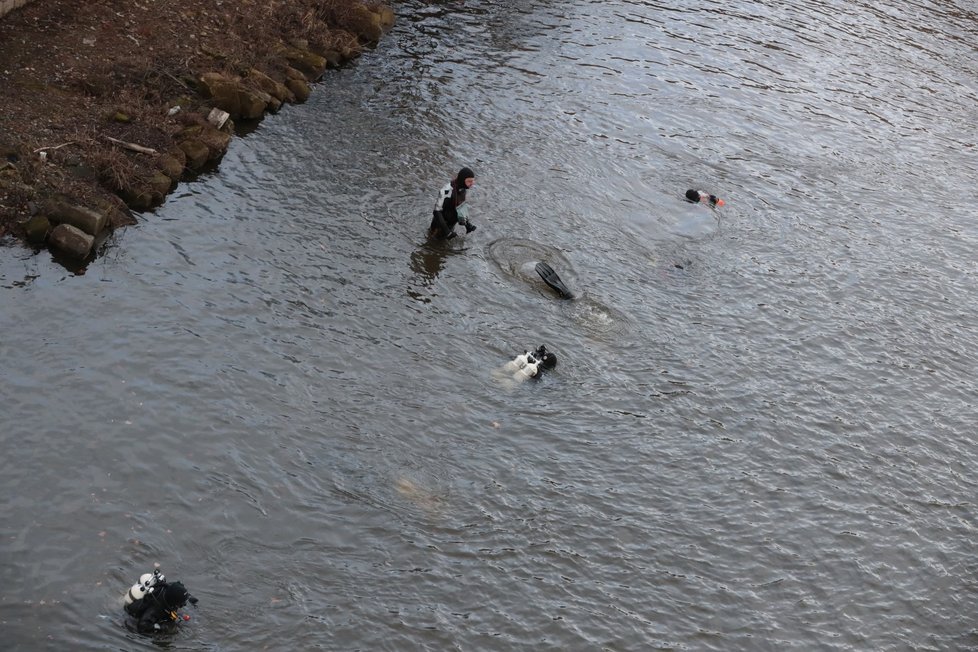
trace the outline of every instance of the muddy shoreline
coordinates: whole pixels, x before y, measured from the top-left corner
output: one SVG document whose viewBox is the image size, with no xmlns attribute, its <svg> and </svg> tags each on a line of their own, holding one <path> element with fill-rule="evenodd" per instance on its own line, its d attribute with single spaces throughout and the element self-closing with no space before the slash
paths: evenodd
<svg viewBox="0 0 978 652">
<path fill-rule="evenodd" d="M 36 0 L 0 19 L 0 171 L 0 243 L 49 250 L 68 268 L 83 269 L 114 230 L 149 215 L 178 184 L 219 163 L 234 135 L 235 121 L 256 121 L 289 105 L 305 101 L 327 69 L 343 65 L 377 43 L 394 22 L 393 9 L 373 0 L 100 0 L 80 4 L 74 0 Z"/>
</svg>

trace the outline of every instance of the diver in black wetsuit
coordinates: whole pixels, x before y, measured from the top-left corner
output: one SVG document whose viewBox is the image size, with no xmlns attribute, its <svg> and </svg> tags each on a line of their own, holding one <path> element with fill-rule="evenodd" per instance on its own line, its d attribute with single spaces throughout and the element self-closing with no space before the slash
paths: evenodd
<svg viewBox="0 0 978 652">
<path fill-rule="evenodd" d="M 190 594 L 180 581 L 168 583 L 157 568 L 153 574 L 144 574 L 125 596 L 125 612 L 135 620 L 136 628 L 139 633 L 148 634 L 158 632 L 181 619 L 177 611 L 189 603 L 195 605 L 199 601 Z M 189 620 L 189 616 L 184 615 L 182 620 Z"/>
<path fill-rule="evenodd" d="M 447 240 L 456 237 L 455 226 L 461 223 L 465 228 L 467 234 L 477 229 L 468 218 L 468 207 L 465 203 L 467 191 L 473 187 L 475 180 L 474 172 L 469 167 L 465 167 L 460 170 L 455 179 L 441 189 L 433 211 L 433 217 L 429 230 L 429 236 Z"/>
</svg>

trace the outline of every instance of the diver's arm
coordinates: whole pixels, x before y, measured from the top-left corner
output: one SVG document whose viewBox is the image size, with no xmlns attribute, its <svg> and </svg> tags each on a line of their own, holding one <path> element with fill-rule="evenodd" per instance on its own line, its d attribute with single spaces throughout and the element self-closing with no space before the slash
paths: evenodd
<svg viewBox="0 0 978 652">
<path fill-rule="evenodd" d="M 464 226 L 467 233 L 471 233 L 472 231 L 476 230 L 476 226 L 472 224 L 468 216 L 468 205 L 464 201 L 456 210 L 458 217 L 458 223 Z"/>
<path fill-rule="evenodd" d="M 161 618 L 161 609 L 155 604 L 147 608 L 139 618 L 137 624 L 137 630 L 141 633 L 151 633 L 159 629 L 158 623 Z"/>
</svg>

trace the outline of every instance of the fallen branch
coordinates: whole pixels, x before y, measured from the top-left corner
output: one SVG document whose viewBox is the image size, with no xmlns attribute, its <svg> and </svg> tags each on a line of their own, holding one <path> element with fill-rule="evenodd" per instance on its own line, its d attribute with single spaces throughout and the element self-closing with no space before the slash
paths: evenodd
<svg viewBox="0 0 978 652">
<path fill-rule="evenodd" d="M 53 146 L 41 147 L 32 151 L 35 153 L 39 153 L 43 151 L 54 150 L 59 149 L 62 147 L 70 145 L 77 144 L 75 141 L 70 141 L 57 146 Z"/>
<path fill-rule="evenodd" d="M 140 153 L 155 155 L 159 152 L 154 149 L 116 139 L 109 136 L 104 136 L 105 139 L 126 149 Z"/>
<path fill-rule="evenodd" d="M 176 82 L 185 88 L 189 90 L 193 90 L 189 85 L 172 74 L 164 70 L 156 69 L 156 72 L 163 74 L 169 77 Z M 188 63 L 187 67 L 189 67 L 189 58 Z"/>
</svg>

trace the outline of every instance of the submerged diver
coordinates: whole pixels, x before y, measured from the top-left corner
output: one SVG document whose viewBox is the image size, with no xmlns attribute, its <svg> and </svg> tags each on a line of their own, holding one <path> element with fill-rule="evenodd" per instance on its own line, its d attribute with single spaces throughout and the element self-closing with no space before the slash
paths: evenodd
<svg viewBox="0 0 978 652">
<path fill-rule="evenodd" d="M 474 172 L 469 167 L 463 167 L 452 181 L 441 189 L 433 211 L 433 217 L 429 230 L 429 236 L 447 240 L 456 237 L 455 226 L 461 223 L 465 228 L 467 234 L 477 229 L 468 218 L 468 207 L 465 203 L 466 199 L 466 192 L 473 187 L 475 180 Z"/>
<path fill-rule="evenodd" d="M 133 585 L 124 598 L 125 612 L 135 620 L 137 632 L 145 634 L 159 632 L 168 624 L 175 623 L 182 618 L 177 612 L 188 603 L 195 605 L 199 601 L 190 594 L 180 581 L 168 583 L 158 568 L 152 574 L 146 573 L 141 576 L 139 582 Z M 189 615 L 183 615 L 182 620 L 190 620 Z"/>
<path fill-rule="evenodd" d="M 543 371 L 554 368 L 558 362 L 555 354 L 547 350 L 543 344 L 538 349 L 533 352 L 525 351 L 501 367 L 502 371 L 508 374 L 517 382 L 523 382 L 531 378 L 539 378 Z"/>
<path fill-rule="evenodd" d="M 701 190 L 692 189 L 688 189 L 685 194 L 685 198 L 692 203 L 700 203 L 698 202 L 708 203 L 712 206 L 722 207 L 725 203 L 723 200 L 714 195 Z"/>
</svg>

